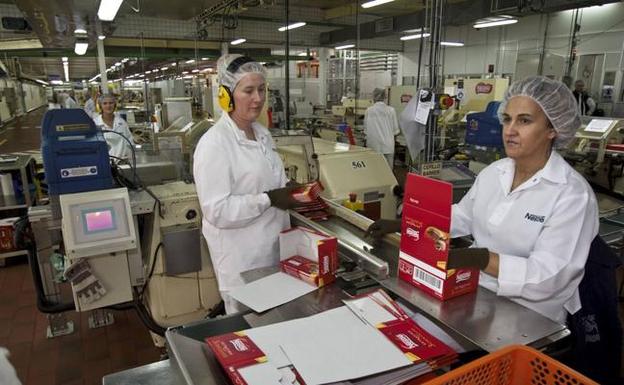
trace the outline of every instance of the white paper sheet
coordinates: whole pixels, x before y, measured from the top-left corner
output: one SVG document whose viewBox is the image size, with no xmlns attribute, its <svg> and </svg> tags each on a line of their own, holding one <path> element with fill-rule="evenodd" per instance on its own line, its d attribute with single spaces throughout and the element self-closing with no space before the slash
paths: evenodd
<svg viewBox="0 0 624 385">
<path fill-rule="evenodd" d="M 230 290 L 230 295 L 238 301 L 257 312 L 262 312 L 293 300 L 317 289 L 315 286 L 281 272 L 279 272 Z"/>
<path fill-rule="evenodd" d="M 357 378 L 405 366 L 412 365 L 411 361 L 380 332 L 360 319 L 348 308 L 344 306 L 308 318 L 310 322 L 307 329 L 303 332 L 287 341 L 283 346 L 284 351 L 307 385 L 323 384 Z"/>
<path fill-rule="evenodd" d="M 378 304 L 372 299 L 368 297 L 364 297 L 359 299 L 343 301 L 347 307 L 349 307 L 357 315 L 368 322 L 372 326 L 376 327 L 378 324 L 388 322 L 396 319 L 396 317 Z"/>
<path fill-rule="evenodd" d="M 245 333 L 258 347 L 266 355 L 268 362 L 278 368 L 282 368 L 292 364 L 280 346 L 296 336 L 295 335 L 303 333 L 306 329 L 306 318 L 292 320 L 246 330 Z"/>
<path fill-rule="evenodd" d="M 586 126 L 585 131 L 589 132 L 593 132 L 604 133 L 610 127 L 613 122 L 613 120 L 596 119 L 592 119 L 588 125 Z"/>
<path fill-rule="evenodd" d="M 279 370 L 269 363 L 259 363 L 238 369 L 238 372 L 248 385 L 283 385 L 280 381 L 282 378 L 282 374 Z"/>
</svg>

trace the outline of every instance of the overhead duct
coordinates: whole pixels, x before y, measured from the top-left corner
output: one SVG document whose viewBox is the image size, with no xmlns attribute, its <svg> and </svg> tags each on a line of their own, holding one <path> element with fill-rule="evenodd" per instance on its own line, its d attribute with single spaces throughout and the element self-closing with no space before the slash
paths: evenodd
<svg viewBox="0 0 624 385">
<path fill-rule="evenodd" d="M 514 16 L 526 16 L 532 14 L 557 12 L 565 10 L 620 2 L 616 0 L 583 0 L 579 1 L 561 0 L 536 1 L 518 0 L 514 1 L 508 0 L 479 0 L 448 3 L 444 12 L 444 25 L 451 26 L 457 26 L 469 24 L 486 17 L 503 13 Z M 392 28 L 380 28 L 380 20 L 360 24 L 359 36 L 362 40 L 397 34 L 410 29 L 422 27 L 425 23 L 425 10 L 411 14 L 392 17 L 392 23 L 385 21 L 381 24 L 385 26 L 392 25 Z M 352 26 L 325 32 L 320 34 L 320 44 L 328 46 L 351 40 L 356 36 L 357 26 Z M 510 5 L 515 2 L 515 6 Z"/>
</svg>

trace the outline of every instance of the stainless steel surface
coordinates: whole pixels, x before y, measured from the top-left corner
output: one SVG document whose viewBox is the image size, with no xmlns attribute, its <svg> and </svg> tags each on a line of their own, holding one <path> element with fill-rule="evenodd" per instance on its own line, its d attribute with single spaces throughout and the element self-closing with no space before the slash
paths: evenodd
<svg viewBox="0 0 624 385">
<path fill-rule="evenodd" d="M 382 279 L 388 277 L 390 269 L 388 263 L 369 253 L 364 248 L 367 244 L 362 241 L 362 237 L 355 236 L 344 227 L 352 226 L 354 231 L 358 229 L 339 218 L 333 217 L 328 220 L 321 223 L 315 222 L 295 212 L 291 211 L 292 225 L 302 225 L 316 230 L 332 236 L 336 236 L 338 240 L 339 250 L 341 256 L 346 257 L 350 260 L 355 261 L 365 270 L 377 278 Z M 344 226 L 334 225 L 335 221 L 340 221 Z"/>
<path fill-rule="evenodd" d="M 341 300 L 349 297 L 335 284 L 330 284 L 288 303 L 260 314 L 252 312 L 244 315 L 244 319 L 253 327 L 257 327 L 285 321 L 309 316 L 344 305 Z M 247 282 L 253 281 L 280 270 L 276 267 L 269 268 L 257 269 L 243 273 L 243 279 Z"/>
<path fill-rule="evenodd" d="M 180 379 L 182 384 L 195 385 L 211 385 L 224 384 L 225 378 L 216 364 L 216 360 L 210 351 L 203 348 L 204 343 L 182 335 L 172 330 L 168 330 L 165 335 L 167 342 L 167 347 L 170 354 L 171 372 L 175 372 Z"/>
<path fill-rule="evenodd" d="M 153 363 L 104 376 L 102 380 L 102 385 L 182 385 L 186 384 L 183 379 L 179 375 L 171 366 L 170 360 L 164 360 Z"/>
<path fill-rule="evenodd" d="M 396 294 L 428 315 L 488 352 L 492 352 L 510 344 L 517 344 L 530 345 L 544 338 L 566 329 L 564 325 L 558 324 L 539 314 L 504 297 L 498 296 L 489 290 L 479 287 L 476 293 L 467 294 L 445 301 L 436 300 L 410 284 L 393 277 L 380 282 L 382 286 Z"/>
</svg>

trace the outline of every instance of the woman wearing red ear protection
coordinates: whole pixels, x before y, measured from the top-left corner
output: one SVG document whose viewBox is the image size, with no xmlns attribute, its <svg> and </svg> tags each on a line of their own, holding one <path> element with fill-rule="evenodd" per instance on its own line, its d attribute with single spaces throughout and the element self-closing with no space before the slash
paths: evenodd
<svg viewBox="0 0 624 385">
<path fill-rule="evenodd" d="M 208 245 L 220 292 L 228 314 L 238 311 L 240 305 L 227 294 L 233 288 L 244 284 L 240 273 L 252 269 L 277 265 L 279 261 L 278 234 L 290 226 L 287 210 L 297 205 L 290 193 L 295 187 L 285 187 L 287 180 L 282 162 L 276 151 L 275 145 L 267 128 L 256 122 L 264 106 L 266 95 L 265 69 L 253 59 L 239 55 L 224 55 L 217 62 L 219 82 L 219 104 L 224 111 L 220 119 L 200 140 L 195 150 L 193 172 L 202 212 L 202 231 Z"/>
</svg>

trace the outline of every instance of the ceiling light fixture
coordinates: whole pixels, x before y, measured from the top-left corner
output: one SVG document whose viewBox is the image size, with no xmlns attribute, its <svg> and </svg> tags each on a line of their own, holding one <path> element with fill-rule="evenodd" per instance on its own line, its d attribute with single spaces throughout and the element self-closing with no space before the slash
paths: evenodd
<svg viewBox="0 0 624 385">
<path fill-rule="evenodd" d="M 464 45 L 464 43 L 462 42 L 448 42 L 444 41 L 440 43 L 443 46 L 459 47 L 463 47 Z"/>
<path fill-rule="evenodd" d="M 88 42 L 85 38 L 85 40 L 81 39 L 77 39 L 75 45 L 75 50 L 74 52 L 78 55 L 83 55 L 87 52 L 88 46 Z"/>
<path fill-rule="evenodd" d="M 74 34 L 87 34 L 87 31 L 85 29 L 81 28 L 77 28 L 74 30 Z"/>
<path fill-rule="evenodd" d="M 177 66 L 177 63 L 171 63 L 170 66 L 175 66 L 173 67 Z"/>
<path fill-rule="evenodd" d="M 188 60 L 184 63 L 189 64 L 193 63 L 196 61 L 193 59 L 189 59 L 191 60 Z"/>
<path fill-rule="evenodd" d="M 517 23 L 519 21 L 515 17 L 504 15 L 478 20 L 473 26 L 476 29 L 486 28 L 490 27 L 506 25 L 513 24 Z"/>
<path fill-rule="evenodd" d="M 125 63 L 129 61 L 129 58 L 123 58 L 125 59 L 121 60 L 121 63 Z"/>
<path fill-rule="evenodd" d="M 107 21 L 112 21 L 115 17 L 123 1 L 124 0 L 101 0 L 97 15 L 100 20 Z"/>
<path fill-rule="evenodd" d="M 64 75 L 66 83 L 67 82 L 69 82 L 69 73 L 68 62 L 64 62 L 63 65 Z"/>
<path fill-rule="evenodd" d="M 372 0 L 374 1 L 369 1 L 360 5 L 364 8 L 369 8 L 384 4 L 395 1 L 393 0 Z"/>
<path fill-rule="evenodd" d="M 161 71 L 165 71 L 168 70 L 168 67 L 163 67 L 162 66 Z"/>
<path fill-rule="evenodd" d="M 422 34 L 418 34 L 403 36 L 399 39 L 403 41 L 410 40 L 419 39 L 425 37 L 429 37 L 430 35 L 429 33 L 426 33 Z"/>
<path fill-rule="evenodd" d="M 297 56 L 302 57 L 308 56 L 309 55 L 305 52 L 300 52 L 302 53 L 297 54 Z"/>
<path fill-rule="evenodd" d="M 200 71 L 198 69 L 194 69 L 193 71 L 192 69 L 192 73 L 196 73 Z"/>
<path fill-rule="evenodd" d="M 202 61 L 206 61 L 210 59 L 207 57 L 202 57 L 201 59 Z"/>
<path fill-rule="evenodd" d="M 67 62 L 68 61 L 68 57 L 62 57 L 62 61 L 65 62 Z"/>
<path fill-rule="evenodd" d="M 99 35 L 98 38 L 99 40 L 103 40 L 107 37 L 104 35 Z"/>
<path fill-rule="evenodd" d="M 304 22 L 296 22 L 298 23 L 294 23 L 287 26 L 283 26 L 279 28 L 278 27 L 278 31 L 283 32 L 287 30 L 290 30 L 302 27 L 306 25 L 306 23 Z"/>
<path fill-rule="evenodd" d="M 232 43 L 229 44 L 234 45 L 238 45 L 243 43 L 247 41 L 246 40 L 245 38 L 238 38 L 240 39 L 236 39 L 230 42 Z"/>
<path fill-rule="evenodd" d="M 351 48 L 355 47 L 355 45 L 353 44 L 345 44 L 347 45 L 337 46 L 334 48 L 337 50 L 339 50 Z"/>
</svg>

